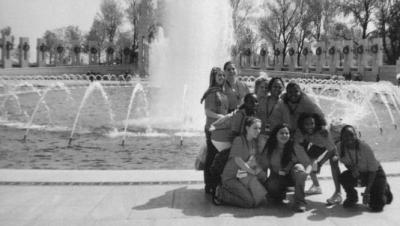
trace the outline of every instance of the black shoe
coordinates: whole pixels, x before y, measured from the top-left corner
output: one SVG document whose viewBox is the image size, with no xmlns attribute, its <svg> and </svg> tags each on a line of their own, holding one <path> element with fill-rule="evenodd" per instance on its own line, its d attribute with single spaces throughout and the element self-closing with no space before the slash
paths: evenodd
<svg viewBox="0 0 400 226">
<path fill-rule="evenodd" d="M 217 186 L 215 189 L 215 191 L 212 196 L 212 201 L 214 205 L 218 206 L 222 205 L 222 200 L 220 198 L 220 186 Z"/>
<path fill-rule="evenodd" d="M 358 196 L 357 198 L 346 198 L 346 200 L 344 200 L 343 205 L 344 208 L 349 208 L 353 207 L 357 204 L 358 200 Z"/>
<path fill-rule="evenodd" d="M 215 191 L 214 192 L 214 188 L 206 186 L 205 189 L 204 188 L 206 194 L 208 194 L 213 195 Z"/>
<path fill-rule="evenodd" d="M 385 192 L 386 200 L 386 204 L 391 204 L 393 199 L 393 194 L 391 192 L 389 184 L 387 182 Z"/>
</svg>

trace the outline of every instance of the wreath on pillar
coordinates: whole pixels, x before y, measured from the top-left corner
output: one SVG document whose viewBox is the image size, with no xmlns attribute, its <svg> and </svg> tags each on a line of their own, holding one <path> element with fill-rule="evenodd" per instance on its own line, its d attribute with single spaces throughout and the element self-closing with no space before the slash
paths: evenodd
<svg viewBox="0 0 400 226">
<path fill-rule="evenodd" d="M 13 49 L 13 44 L 11 42 L 7 41 L 6 44 L 6 50 L 9 51 Z"/>
<path fill-rule="evenodd" d="M 43 54 L 43 52 L 47 51 L 47 47 L 43 42 L 39 47 L 40 52 L 42 52 Z"/>
<path fill-rule="evenodd" d="M 322 48 L 320 47 L 319 46 L 316 50 L 316 55 L 318 55 L 318 56 L 322 54 Z"/>
<path fill-rule="evenodd" d="M 371 52 L 375 54 L 378 52 L 378 44 L 375 44 L 371 46 Z"/>
<path fill-rule="evenodd" d="M 73 50 L 75 54 L 79 54 L 81 51 L 81 47 L 79 46 L 75 46 L 73 49 Z"/>
<path fill-rule="evenodd" d="M 291 47 L 288 52 L 290 56 L 293 56 L 295 52 L 296 51 L 292 48 L 294 47 Z"/>
<path fill-rule="evenodd" d="M 350 49 L 348 45 L 347 44 L 344 48 L 343 46 L 343 50 L 342 50 L 344 54 L 348 55 L 347 54 L 349 53 Z"/>
<path fill-rule="evenodd" d="M 335 47 L 332 46 L 329 50 L 329 54 L 332 55 L 336 54 L 335 53 Z"/>
<path fill-rule="evenodd" d="M 129 47 L 125 47 L 123 50 L 123 54 L 126 56 L 130 54 L 130 50 Z"/>
<path fill-rule="evenodd" d="M 252 49 L 249 48 L 245 49 L 244 54 L 244 55 L 249 56 L 251 55 L 251 50 Z"/>
<path fill-rule="evenodd" d="M 274 55 L 277 56 L 281 55 L 280 54 L 280 50 L 279 49 L 275 49 L 274 51 Z"/>
<path fill-rule="evenodd" d="M 361 45 L 357 47 L 357 53 L 359 54 L 363 54 L 364 51 L 364 47 Z"/>
<path fill-rule="evenodd" d="M 265 55 L 266 57 L 267 52 L 263 47 L 260 51 L 260 55 L 264 57 Z"/>
<path fill-rule="evenodd" d="M 26 42 L 25 41 L 22 47 L 23 51 L 25 51 L 25 52 L 29 51 L 30 47 L 28 43 Z"/>
<path fill-rule="evenodd" d="M 97 48 L 93 47 L 90 48 L 90 53 L 93 54 L 97 54 L 98 51 Z"/>
<path fill-rule="evenodd" d="M 108 47 L 106 50 L 107 54 L 112 55 L 114 52 L 114 48 L 112 47 Z"/>
<path fill-rule="evenodd" d="M 56 51 L 60 54 L 64 51 L 64 47 L 60 45 L 56 47 Z"/>
<path fill-rule="evenodd" d="M 309 51 L 307 47 L 306 47 L 302 50 L 302 54 L 305 56 L 307 56 L 309 52 Z"/>
</svg>

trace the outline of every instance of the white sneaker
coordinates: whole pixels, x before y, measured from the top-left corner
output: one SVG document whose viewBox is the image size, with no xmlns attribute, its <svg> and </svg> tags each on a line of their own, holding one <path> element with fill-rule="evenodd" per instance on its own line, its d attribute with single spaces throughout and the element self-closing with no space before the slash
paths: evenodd
<svg viewBox="0 0 400 226">
<path fill-rule="evenodd" d="M 342 198 L 341 193 L 335 193 L 328 199 L 327 200 L 327 204 L 329 205 L 340 204 L 342 202 Z"/>
<path fill-rule="evenodd" d="M 306 191 L 305 192 L 306 196 L 307 195 L 322 194 L 322 190 L 320 186 L 317 186 L 313 185 Z"/>
</svg>

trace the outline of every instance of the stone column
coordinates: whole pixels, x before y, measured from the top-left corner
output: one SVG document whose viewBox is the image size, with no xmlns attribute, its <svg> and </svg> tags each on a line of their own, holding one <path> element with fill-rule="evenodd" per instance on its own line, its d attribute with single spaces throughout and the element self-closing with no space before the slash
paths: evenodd
<svg viewBox="0 0 400 226">
<path fill-rule="evenodd" d="M 302 61 L 302 71 L 306 73 L 310 72 L 309 71 L 310 63 L 312 55 L 311 47 L 309 43 L 305 43 L 304 46 L 304 47 L 301 52 L 302 56 L 301 55 Z"/>
<path fill-rule="evenodd" d="M 55 46 L 55 64 L 56 66 L 60 66 L 64 64 L 63 60 L 65 52 L 65 47 L 62 42 L 58 42 Z"/>
<path fill-rule="evenodd" d="M 113 64 L 114 62 L 115 46 L 114 46 L 110 44 L 106 47 L 106 64 Z M 138 59 L 141 60 L 141 58 Z M 142 46 L 141 44 L 140 46 Z"/>
<path fill-rule="evenodd" d="M 343 74 L 347 74 L 350 73 L 352 67 L 353 57 L 353 41 L 351 40 L 344 40 L 342 46 L 343 44 L 342 52 L 344 57 L 343 64 Z"/>
<path fill-rule="evenodd" d="M 328 53 L 328 60 L 329 70 L 330 74 L 336 74 L 337 69 L 337 65 L 338 61 L 337 62 L 338 56 L 338 50 L 336 46 L 336 41 L 335 43 L 334 41 L 329 44 Z"/>
<path fill-rule="evenodd" d="M 131 48 L 130 50 L 129 46 L 124 46 L 124 48 L 122 50 L 122 64 L 129 64 L 130 62 Z"/>
<path fill-rule="evenodd" d="M 46 62 L 45 55 L 48 50 L 48 48 L 46 44 L 44 39 L 40 38 L 38 38 L 37 41 L 37 65 L 38 67 L 42 67 L 46 65 Z"/>
<path fill-rule="evenodd" d="M 274 53 L 274 70 L 280 71 L 282 69 L 283 65 L 283 57 L 285 53 L 283 52 L 283 48 L 282 44 L 278 44 L 275 46 Z"/>
<path fill-rule="evenodd" d="M 29 67 L 29 61 L 30 51 L 29 53 L 30 47 L 29 42 L 29 38 L 25 37 L 20 37 L 19 48 L 19 62 L 21 67 Z"/>
<path fill-rule="evenodd" d="M 296 56 L 296 45 L 294 43 L 290 43 L 292 44 L 289 44 L 288 52 L 289 64 L 289 71 L 295 71 L 296 65 L 297 65 Z"/>
<path fill-rule="evenodd" d="M 358 45 L 356 48 L 357 60 L 357 64 L 358 72 L 363 76 L 365 75 L 366 59 L 366 52 L 367 40 L 363 39 L 364 40 L 359 40 Z"/>
<path fill-rule="evenodd" d="M 80 56 L 82 49 L 81 45 L 79 41 L 74 41 L 72 42 L 71 43 L 71 49 L 70 54 L 72 61 L 72 65 L 79 65 L 81 64 L 80 60 Z"/>
<path fill-rule="evenodd" d="M 100 49 L 97 42 L 93 41 L 89 41 L 88 43 L 89 47 L 89 64 L 91 65 L 95 65 L 99 64 L 100 50 Z"/>
<path fill-rule="evenodd" d="M 3 68 L 11 68 L 12 66 L 12 62 L 11 57 L 12 51 L 14 48 L 11 36 L 9 36 L 3 35 L 2 38 L 2 56 L 1 56 Z"/>
<path fill-rule="evenodd" d="M 244 62 L 245 62 L 244 64 L 245 68 L 250 68 L 251 66 L 251 58 L 252 52 L 251 47 L 250 45 L 246 45 L 243 51 L 244 54 L 243 55 L 245 59 Z"/>
<path fill-rule="evenodd" d="M 378 75 L 379 71 L 379 67 L 383 65 L 383 51 L 382 38 L 376 38 L 374 39 L 373 39 L 369 46 L 369 51 L 371 55 L 372 59 L 372 66 L 371 64 L 372 69 L 372 73 L 374 76 Z"/>
<path fill-rule="evenodd" d="M 315 55 L 316 53 L 316 73 L 323 73 L 323 69 L 325 65 L 325 58 L 326 50 L 326 46 L 324 42 L 318 42 L 316 46 Z"/>
<path fill-rule="evenodd" d="M 268 60 L 268 49 L 266 45 L 264 44 L 262 44 L 259 55 L 260 55 L 260 67 L 261 69 L 265 69 L 267 68 Z"/>
</svg>

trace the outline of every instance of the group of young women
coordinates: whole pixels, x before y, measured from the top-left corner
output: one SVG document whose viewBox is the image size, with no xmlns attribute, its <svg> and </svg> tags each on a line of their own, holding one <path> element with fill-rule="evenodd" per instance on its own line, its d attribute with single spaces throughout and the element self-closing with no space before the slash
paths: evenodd
<svg viewBox="0 0 400 226">
<path fill-rule="evenodd" d="M 334 194 L 326 200 L 328 204 L 342 204 L 341 185 L 346 193 L 346 198 L 343 203 L 343 207 L 353 207 L 358 201 L 356 186 L 364 186 L 363 203 L 369 206 L 372 211 L 382 211 L 385 205 L 391 203 L 393 197 L 386 179 L 385 173 L 368 144 L 358 139 L 355 129 L 349 125 L 343 126 L 338 140 L 334 140 L 326 126 L 326 121 L 322 110 L 303 92 L 298 84 L 294 82 L 288 83 L 285 91 L 285 83 L 281 78 L 275 77 L 269 80 L 263 77 L 256 79 L 254 93 L 251 93 L 247 86 L 238 80 L 235 65 L 230 61 L 224 64 L 223 69 L 215 67 L 211 70 L 209 87 L 202 97 L 201 102 L 205 102 L 206 123 L 205 128 L 207 147 L 207 152 L 204 170 L 205 192 L 212 195 L 212 202 L 217 205 L 226 204 L 249 208 L 255 207 L 266 201 L 271 203 L 280 204 L 284 202 L 288 189 L 294 186 L 294 196 L 293 209 L 297 212 L 302 212 L 306 210 L 306 194 L 318 194 L 322 193 L 316 174 L 320 171 L 321 166 L 329 159 L 335 189 Z M 305 182 L 308 176 L 312 177 L 312 185 L 309 190 L 305 191 Z M 340 160 L 348 169 L 341 173 L 339 167 Z"/>
</svg>

